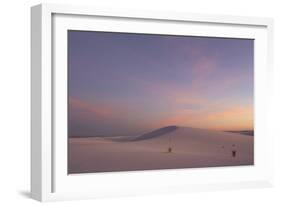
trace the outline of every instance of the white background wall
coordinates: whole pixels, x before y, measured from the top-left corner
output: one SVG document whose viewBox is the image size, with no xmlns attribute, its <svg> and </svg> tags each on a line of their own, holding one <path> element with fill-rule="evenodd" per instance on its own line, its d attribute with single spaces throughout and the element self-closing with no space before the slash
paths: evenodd
<svg viewBox="0 0 281 206">
<path fill-rule="evenodd" d="M 29 171 L 30 163 L 29 159 L 30 141 L 30 50 L 30 6 L 40 3 L 40 1 L 32 0 L 8 0 L 1 1 L 0 14 L 1 27 L 0 38 L 0 99 L 0 135 L 1 139 L 0 146 L 0 205 L 35 205 L 39 203 L 28 198 L 29 184 Z M 53 203 L 51 204 L 72 205 L 80 204 L 85 205 L 159 205 L 163 206 L 180 205 L 225 205 L 229 206 L 248 205 L 281 205 L 281 186 L 280 181 L 281 167 L 281 151 L 281 132 L 277 130 L 281 127 L 280 113 L 281 97 L 281 76 L 279 59 L 281 52 L 281 7 L 278 0 L 262 0 L 258 1 L 244 0 L 191 0 L 166 0 L 80 0 L 58 0 L 47 2 L 60 3 L 65 3 L 89 5 L 98 5 L 116 7 L 158 10 L 181 11 L 196 13 L 222 14 L 272 17 L 275 21 L 275 78 L 276 76 L 275 88 L 280 90 L 275 99 L 276 113 L 274 118 L 276 131 L 275 148 L 275 161 L 276 187 L 271 189 L 248 189 L 236 191 L 224 191 L 195 193 L 172 195 L 158 195 L 150 196 L 118 198 Z"/>
</svg>

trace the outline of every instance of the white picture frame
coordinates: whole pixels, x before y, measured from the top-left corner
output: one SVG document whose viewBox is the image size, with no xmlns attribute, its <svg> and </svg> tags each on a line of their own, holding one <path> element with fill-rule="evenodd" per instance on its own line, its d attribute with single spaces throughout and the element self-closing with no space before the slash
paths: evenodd
<svg viewBox="0 0 281 206">
<path fill-rule="evenodd" d="M 192 14 L 186 13 L 160 12 L 112 9 L 50 4 L 41 4 L 31 8 L 31 42 L 32 58 L 31 62 L 32 80 L 32 95 L 31 166 L 31 197 L 37 200 L 44 201 L 105 197 L 136 194 L 167 193 L 221 189 L 228 189 L 258 187 L 267 187 L 273 185 L 273 137 L 268 126 L 271 119 L 267 112 L 270 105 L 273 56 L 273 20 L 268 18 Z M 255 38 L 255 72 L 254 76 L 255 82 L 254 98 L 255 106 L 255 166 L 184 169 L 126 172 L 117 172 L 93 174 L 68 175 L 66 169 L 67 163 L 66 124 L 66 117 L 67 113 L 65 103 L 67 79 L 66 66 L 66 54 L 67 42 L 65 37 L 66 31 L 73 28 L 82 30 L 125 31 L 151 33 L 179 34 L 222 37 Z"/>
</svg>

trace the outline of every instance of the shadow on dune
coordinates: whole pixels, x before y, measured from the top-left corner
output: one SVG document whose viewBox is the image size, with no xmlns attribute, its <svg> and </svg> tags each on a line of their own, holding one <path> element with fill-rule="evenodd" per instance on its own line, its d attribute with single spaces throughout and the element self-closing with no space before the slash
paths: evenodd
<svg viewBox="0 0 281 206">
<path fill-rule="evenodd" d="M 175 131 L 175 130 L 179 128 L 176 126 L 166 126 L 168 127 L 164 127 L 153 131 L 142 135 L 138 137 L 137 137 L 131 141 L 136 141 L 149 139 L 159 137 L 165 134 Z"/>
<path fill-rule="evenodd" d="M 174 131 L 179 128 L 176 126 L 169 126 L 165 127 L 152 131 L 148 133 L 143 134 L 143 135 L 132 137 L 127 137 L 115 139 L 112 139 L 112 140 L 120 142 L 121 142 L 138 141 L 161 137 L 161 136 Z"/>
</svg>

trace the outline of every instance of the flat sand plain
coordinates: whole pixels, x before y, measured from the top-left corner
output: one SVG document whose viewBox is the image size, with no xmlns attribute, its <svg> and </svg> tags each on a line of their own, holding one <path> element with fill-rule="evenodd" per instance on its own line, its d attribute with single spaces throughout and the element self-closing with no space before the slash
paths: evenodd
<svg viewBox="0 0 281 206">
<path fill-rule="evenodd" d="M 224 166 L 254 165 L 254 137 L 252 136 L 228 132 L 224 132 L 202 129 L 183 127 L 167 127 L 136 137 L 81 137 L 69 138 L 68 153 L 68 171 L 70 174 L 77 173 L 88 173 L 99 172 L 122 171 L 146 170 L 163 169 L 188 168 Z M 171 152 L 167 151 L 171 148 Z"/>
</svg>

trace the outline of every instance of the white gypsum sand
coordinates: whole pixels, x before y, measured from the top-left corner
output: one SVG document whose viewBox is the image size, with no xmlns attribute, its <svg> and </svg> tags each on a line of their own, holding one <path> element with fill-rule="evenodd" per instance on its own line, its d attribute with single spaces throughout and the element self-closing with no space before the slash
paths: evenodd
<svg viewBox="0 0 281 206">
<path fill-rule="evenodd" d="M 114 138 L 94 137 L 83 137 L 69 138 L 68 171 L 70 173 L 100 172 L 119 171 L 145 170 L 160 169 L 191 168 L 202 167 L 253 165 L 254 161 L 254 141 L 252 136 L 235 133 L 193 128 L 169 126 L 137 137 L 118 137 Z"/>
</svg>

